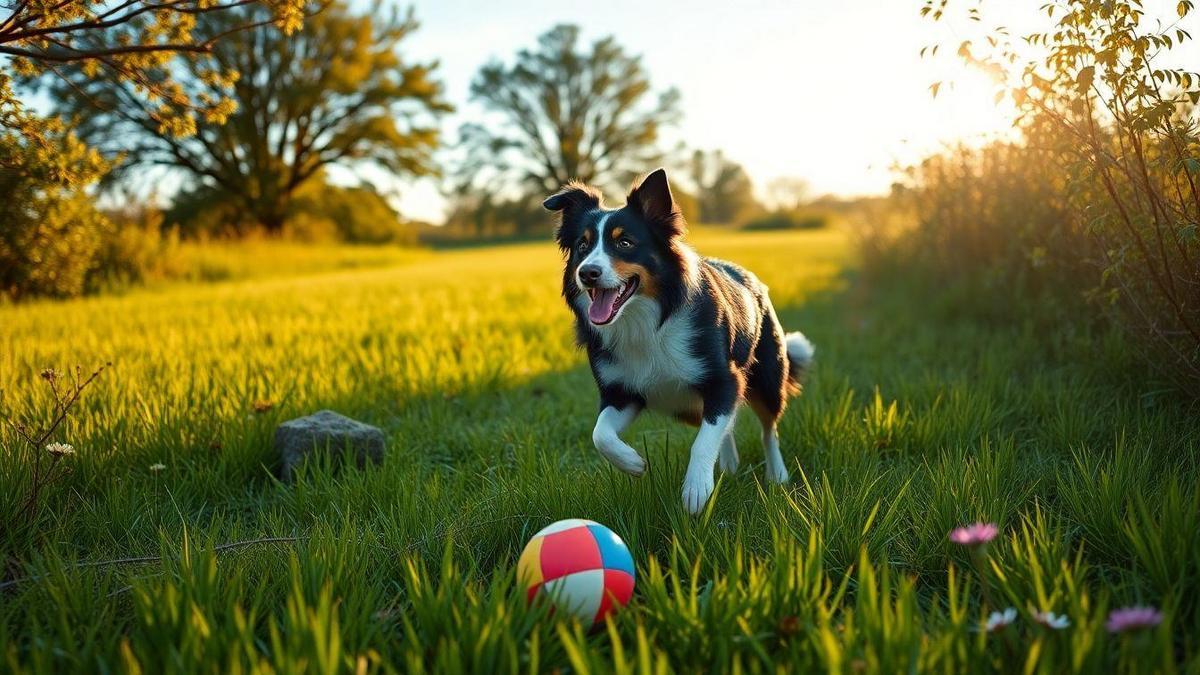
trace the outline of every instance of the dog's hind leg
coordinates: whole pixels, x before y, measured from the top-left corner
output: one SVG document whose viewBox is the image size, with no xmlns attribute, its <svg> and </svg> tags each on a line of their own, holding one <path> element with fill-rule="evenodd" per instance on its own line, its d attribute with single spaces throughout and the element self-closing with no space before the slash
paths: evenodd
<svg viewBox="0 0 1200 675">
<path fill-rule="evenodd" d="M 782 337 L 782 332 L 772 310 L 764 321 L 763 332 L 756 350 L 756 360 L 748 379 L 747 400 L 762 424 L 762 439 L 766 464 L 766 477 L 769 482 L 778 484 L 787 482 L 789 475 L 779 447 L 778 422 L 786 408 L 789 385 L 789 363 Z"/>
<path fill-rule="evenodd" d="M 764 402 L 761 394 L 757 392 L 752 392 L 749 401 L 762 426 L 762 440 L 764 452 L 766 477 L 769 482 L 777 484 L 786 483 L 790 477 L 780 450 L 777 425 L 780 413 L 777 408 L 773 410 L 771 405 Z"/>
<path fill-rule="evenodd" d="M 768 427 L 764 425 L 762 439 L 766 464 L 766 476 L 769 481 L 776 484 L 786 483 L 790 477 L 780 451 L 777 427 L 774 423 Z"/>
<path fill-rule="evenodd" d="M 730 429 L 722 444 L 719 457 L 719 466 L 722 471 L 728 473 L 735 473 L 739 465 L 739 457 L 732 429 Z"/>
</svg>

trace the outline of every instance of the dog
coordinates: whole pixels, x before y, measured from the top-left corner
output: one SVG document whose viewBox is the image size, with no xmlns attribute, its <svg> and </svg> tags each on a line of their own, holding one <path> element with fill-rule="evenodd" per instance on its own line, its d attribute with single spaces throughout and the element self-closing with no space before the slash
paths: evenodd
<svg viewBox="0 0 1200 675">
<path fill-rule="evenodd" d="M 560 215 L 554 238 L 565 257 L 562 293 L 575 318 L 577 342 L 586 352 L 599 391 L 600 409 L 592 437 L 596 449 L 619 470 L 639 476 L 648 468 L 645 459 L 619 437 L 645 408 L 662 412 L 698 427 L 682 489 L 682 504 L 690 514 L 700 514 L 714 489 L 714 469 L 719 460 L 722 471 L 735 472 L 739 461 L 732 431 L 737 410 L 745 401 L 761 420 L 768 481 L 785 484 L 789 475 L 779 447 L 778 423 L 790 397 L 798 394 L 815 355 L 812 343 L 801 332 L 784 333 L 769 298 L 767 287 L 748 271 L 729 262 L 701 257 L 684 242 L 686 223 L 672 195 L 665 170 L 659 168 L 634 185 L 621 209 L 605 208 L 599 189 L 573 181 L 543 201 L 543 207 Z"/>
</svg>

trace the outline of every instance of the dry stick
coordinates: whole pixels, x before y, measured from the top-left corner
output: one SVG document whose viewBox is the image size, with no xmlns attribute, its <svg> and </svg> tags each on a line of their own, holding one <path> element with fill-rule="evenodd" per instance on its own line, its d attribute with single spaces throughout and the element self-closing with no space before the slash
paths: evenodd
<svg viewBox="0 0 1200 675">
<path fill-rule="evenodd" d="M 213 553 L 219 553 L 256 544 L 291 543 L 308 540 L 309 536 L 273 536 L 214 545 Z M 147 564 L 161 561 L 163 556 L 140 556 L 122 558 L 80 562 L 69 565 L 68 569 L 77 569 L 121 565 Z M 416 539 L 403 549 L 404 552 L 411 552 L 435 538 L 444 537 L 456 528 L 446 518 L 438 524 L 433 530 L 424 536 Z M 530 514 L 520 513 L 468 524 L 470 528 L 478 528 L 503 522 L 509 520 L 529 518 Z M 41 579 L 45 577 L 34 575 L 0 582 L 0 590 L 28 582 Z M 385 546 L 389 550 L 396 550 Z"/>
<path fill-rule="evenodd" d="M 121 565 L 144 564 L 162 561 L 162 556 L 142 556 L 94 561 L 80 562 L 67 566 L 71 569 L 77 569 Z M 220 544 L 213 547 L 213 553 L 219 553 L 256 544 L 279 543 L 293 543 L 298 541 L 307 540 L 308 537 L 294 536 L 290 537 L 266 537 Z M 0 590 L 28 582 L 42 579 L 45 575 L 39 576 L 35 575 L 10 580 L 0 583 Z"/>
<path fill-rule="evenodd" d="M 34 479 L 30 494 L 21 512 L 23 517 L 32 518 L 37 512 L 38 496 L 45 481 L 40 480 L 41 449 L 52 436 L 68 415 L 70 410 L 77 402 L 83 391 L 107 368 L 109 364 L 105 364 L 92 373 L 81 385 L 76 378 L 73 384 L 74 390 L 69 399 L 64 401 L 60 395 L 52 377 L 49 381 L 55 398 L 56 414 L 50 425 L 36 434 L 37 440 L 32 446 L 35 457 Z M 56 460 L 47 471 L 47 475 L 52 470 Z"/>
</svg>

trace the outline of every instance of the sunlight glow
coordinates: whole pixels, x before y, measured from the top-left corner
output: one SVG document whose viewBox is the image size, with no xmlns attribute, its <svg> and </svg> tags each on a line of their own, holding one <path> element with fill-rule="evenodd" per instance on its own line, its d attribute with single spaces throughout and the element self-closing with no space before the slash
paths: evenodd
<svg viewBox="0 0 1200 675">
<path fill-rule="evenodd" d="M 490 58 L 510 59 L 517 50 L 531 45 L 537 34 L 556 23 L 578 23 L 589 40 L 612 34 L 629 50 L 642 55 L 655 87 L 677 86 L 682 93 L 684 119 L 667 143 L 684 142 L 689 148 L 720 149 L 744 166 L 760 191 L 775 177 L 801 177 L 809 182 L 814 193 L 849 195 L 885 193 L 894 179 L 893 166 L 910 163 L 953 142 L 975 143 L 1010 132 L 1014 113 L 1010 100 L 994 104 L 995 84 L 983 73 L 970 70 L 953 55 L 961 41 L 975 37 L 974 31 L 1004 24 L 1014 39 L 1046 24 L 1038 3 L 984 2 L 985 19 L 981 24 L 934 23 L 919 16 L 920 2 L 894 0 L 830 3 L 755 0 L 732 6 L 717 0 L 648 3 L 632 0 L 611 0 L 602 6 L 535 0 L 519 3 L 481 3 L 470 0 L 418 0 L 415 8 L 422 25 L 412 43 L 414 58 L 439 58 L 449 97 L 460 110 L 444 126 L 449 139 L 464 120 L 478 119 L 479 110 L 467 100 L 468 86 L 478 67 Z M 402 208 L 412 216 L 438 220 L 444 202 L 432 181 L 403 186 Z M 937 58 L 920 57 L 921 46 L 942 43 Z M 930 84 L 944 82 L 936 98 L 931 95 Z"/>
</svg>

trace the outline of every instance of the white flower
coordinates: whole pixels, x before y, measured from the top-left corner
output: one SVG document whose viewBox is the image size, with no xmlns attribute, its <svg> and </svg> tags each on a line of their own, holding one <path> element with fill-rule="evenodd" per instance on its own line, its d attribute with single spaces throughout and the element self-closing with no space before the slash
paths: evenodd
<svg viewBox="0 0 1200 675">
<path fill-rule="evenodd" d="M 1002 612 L 994 611 L 990 613 L 984 625 L 985 632 L 991 633 L 1004 628 L 1012 624 L 1017 619 L 1017 612 L 1015 608 L 1009 607 Z"/>
<path fill-rule="evenodd" d="M 1052 612 L 1049 611 L 1045 612 L 1034 612 L 1032 617 L 1034 621 L 1049 629 L 1058 630 L 1066 628 L 1070 625 L 1069 619 L 1064 615 L 1057 615 Z"/>
<path fill-rule="evenodd" d="M 75 449 L 70 444 L 57 442 L 47 445 L 45 448 L 47 452 L 56 457 L 61 457 L 75 454 Z"/>
<path fill-rule="evenodd" d="M 161 463 L 157 463 L 150 465 L 149 470 L 154 473 L 157 473 L 167 468 L 165 464 Z"/>
</svg>

